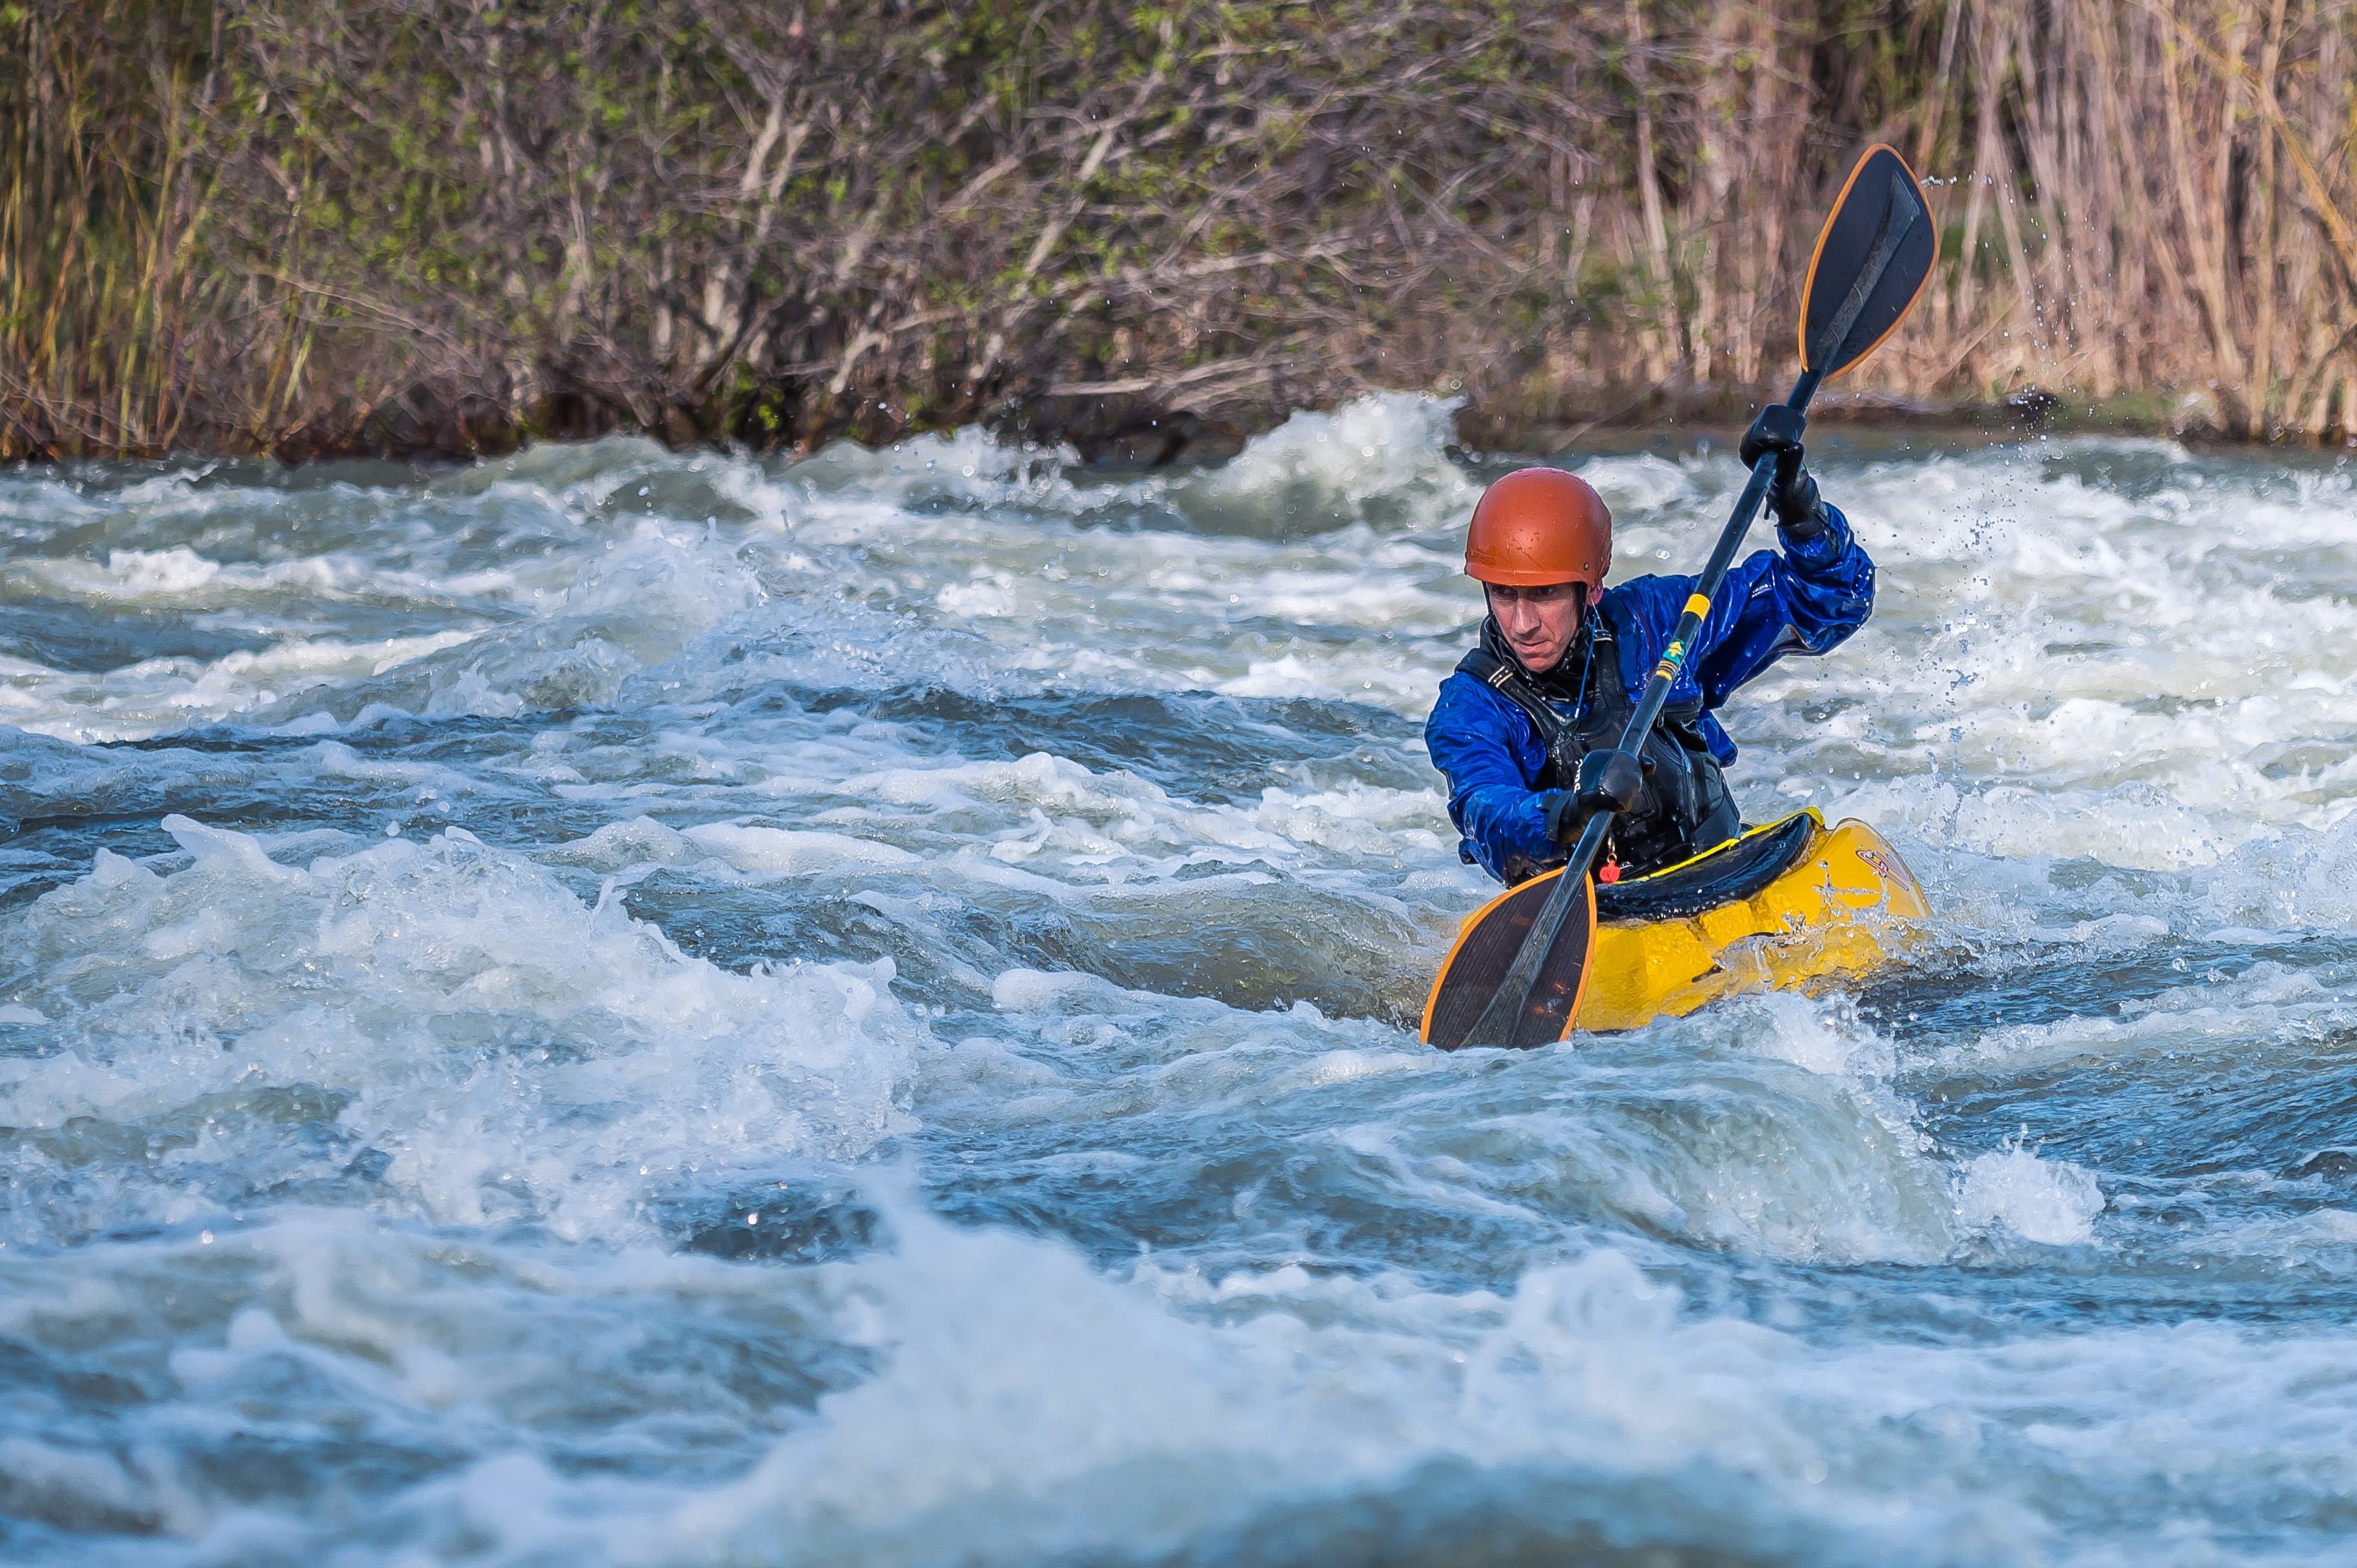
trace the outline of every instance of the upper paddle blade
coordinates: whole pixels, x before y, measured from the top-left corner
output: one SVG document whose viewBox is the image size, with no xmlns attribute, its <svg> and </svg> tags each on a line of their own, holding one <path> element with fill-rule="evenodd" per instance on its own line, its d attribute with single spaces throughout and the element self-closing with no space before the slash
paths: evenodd
<svg viewBox="0 0 2357 1568">
<path fill-rule="evenodd" d="M 1820 235 L 1804 289 L 1800 333 L 1803 367 L 1831 380 L 1866 357 L 1899 325 L 1927 283 L 1938 254 L 1937 230 L 1920 184 L 1899 154 L 1886 145 L 1871 147 L 1854 168 Z"/>
<path fill-rule="evenodd" d="M 1512 1039 L 1474 1040 L 1469 1037 L 1513 963 L 1526 936 L 1562 872 L 1558 870 L 1520 885 L 1471 916 L 1437 978 L 1425 1012 L 1422 1039 L 1449 1051 L 1469 1045 L 1529 1047 L 1558 1041 L 1569 1033 L 1587 984 L 1597 919 L 1593 879 L 1583 877 L 1584 896 L 1574 904 L 1540 968 L 1526 1007 L 1516 1017 Z"/>
</svg>

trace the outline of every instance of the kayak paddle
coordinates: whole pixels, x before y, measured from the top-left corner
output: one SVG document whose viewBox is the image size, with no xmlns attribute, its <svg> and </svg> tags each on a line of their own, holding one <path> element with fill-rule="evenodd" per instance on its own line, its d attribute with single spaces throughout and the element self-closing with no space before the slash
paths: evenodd
<svg viewBox="0 0 2357 1568">
<path fill-rule="evenodd" d="M 1534 879 L 1495 901 L 1469 925 L 1436 980 L 1424 1021 L 1423 1039 L 1446 1050 L 1476 1045 L 1529 1047 L 1561 1040 L 1571 1033 L 1585 984 L 1597 918 L 1591 869 L 1610 829 L 1613 813 L 1602 811 L 1588 818 L 1562 871 Z M 1926 284 L 1937 255 L 1937 235 L 1921 186 L 1897 151 L 1879 144 L 1867 151 L 1851 172 L 1819 236 L 1804 284 L 1799 335 L 1803 371 L 1785 403 L 1803 413 L 1820 384 L 1865 359 L 1895 329 Z M 1778 456 L 1772 450 L 1759 457 L 1619 744 L 1621 751 L 1640 755 L 1735 555 L 1770 489 Z"/>
</svg>

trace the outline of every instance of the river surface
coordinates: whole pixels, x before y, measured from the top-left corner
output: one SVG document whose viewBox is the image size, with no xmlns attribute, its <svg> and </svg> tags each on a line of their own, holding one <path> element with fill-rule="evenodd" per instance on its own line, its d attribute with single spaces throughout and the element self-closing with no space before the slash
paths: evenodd
<svg viewBox="0 0 2357 1568">
<path fill-rule="evenodd" d="M 604 440 L 462 467 L 97 465 L 0 473 L 0 1559 L 28 1563 L 2204 1564 L 2348 1562 L 2357 1518 L 2357 469 L 2129 441 L 1827 443 L 1815 466 L 1882 568 L 1873 621 L 1830 658 L 1774 667 L 1726 712 L 1752 819 L 1811 805 L 1883 828 L 1922 879 L 1938 916 L 1920 948 L 1850 989 L 1737 999 L 1684 1020 L 1525 1054 L 1421 1048 L 1413 1030 L 1434 965 L 1489 885 L 1458 861 L 1420 724 L 1479 611 L 1458 553 L 1487 460 L 1448 448 L 1445 407 L 1396 395 L 1291 421 L 1219 467 L 1112 474 L 967 434 L 788 464 Z M 1695 568 L 1741 478 L 1723 446 L 1567 456 L 1616 509 L 1620 574 Z"/>
</svg>

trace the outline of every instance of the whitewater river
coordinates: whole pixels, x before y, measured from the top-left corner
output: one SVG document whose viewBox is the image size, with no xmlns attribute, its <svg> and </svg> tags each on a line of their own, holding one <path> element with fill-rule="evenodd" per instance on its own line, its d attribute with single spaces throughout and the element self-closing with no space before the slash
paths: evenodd
<svg viewBox="0 0 2357 1568">
<path fill-rule="evenodd" d="M 2127 441 L 1828 443 L 1817 467 L 1882 568 L 1874 620 L 1832 658 L 1772 669 L 1727 714 L 1751 818 L 1811 805 L 1880 825 L 1923 878 L 1939 919 L 1902 965 L 1849 991 L 1740 999 L 1686 1020 L 1532 1053 L 1427 1051 L 1412 1033 L 1434 965 L 1488 885 L 1458 860 L 1420 726 L 1478 612 L 1458 551 L 1487 461 L 1448 449 L 1445 408 L 1396 396 L 1291 421 L 1219 468 L 1113 474 L 966 434 L 787 464 L 607 440 L 457 468 L 171 464 L 0 472 L 0 1559 L 25 1563 L 2137 1564 L 2347 1562 L 2357 1512 L 2357 468 Z M 1695 568 L 1740 478 L 1730 456 L 1692 446 L 1569 457 L 1616 509 L 1620 574 Z"/>
</svg>

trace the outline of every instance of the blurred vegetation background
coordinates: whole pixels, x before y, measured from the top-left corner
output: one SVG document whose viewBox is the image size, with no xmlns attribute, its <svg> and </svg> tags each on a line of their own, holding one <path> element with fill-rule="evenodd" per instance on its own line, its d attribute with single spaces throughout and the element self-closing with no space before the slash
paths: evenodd
<svg viewBox="0 0 2357 1568">
<path fill-rule="evenodd" d="M 1835 183 L 1866 144 L 1890 141 L 1932 181 L 1945 254 L 1916 320 L 1862 371 L 1848 406 L 1900 413 L 2016 404 L 2249 438 L 2357 439 L 2357 63 L 2349 5 L 2315 0 L 1613 0 L 1542 5 L 1493 0 L 645 0 L 577 5 L 429 0 L 0 0 L 0 457 L 196 449 L 458 454 L 617 428 L 775 446 L 983 421 L 1152 457 L 1377 386 L 1462 393 L 1468 440 L 1538 445 L 1597 424 L 1734 417 L 1792 376 L 1796 282 Z"/>
</svg>

